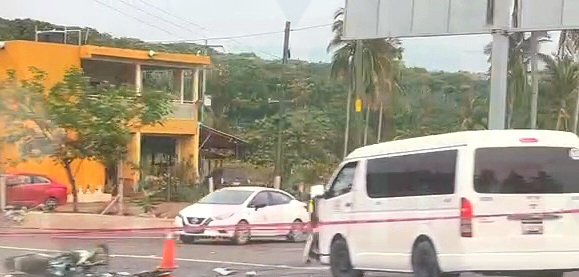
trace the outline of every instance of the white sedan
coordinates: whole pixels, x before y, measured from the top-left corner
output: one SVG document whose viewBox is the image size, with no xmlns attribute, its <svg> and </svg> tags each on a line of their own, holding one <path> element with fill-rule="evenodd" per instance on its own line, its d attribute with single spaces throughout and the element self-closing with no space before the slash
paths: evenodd
<svg viewBox="0 0 579 277">
<path fill-rule="evenodd" d="M 193 243 L 197 238 L 220 239 L 227 239 L 237 244 L 245 244 L 251 239 L 267 237 L 284 237 L 290 241 L 297 241 L 304 232 L 304 223 L 309 222 L 310 218 L 306 204 L 297 200 L 290 194 L 284 191 L 262 187 L 228 187 L 216 191 L 207 195 L 196 203 L 181 210 L 175 220 L 175 224 L 182 228 L 178 235 L 183 243 Z"/>
</svg>

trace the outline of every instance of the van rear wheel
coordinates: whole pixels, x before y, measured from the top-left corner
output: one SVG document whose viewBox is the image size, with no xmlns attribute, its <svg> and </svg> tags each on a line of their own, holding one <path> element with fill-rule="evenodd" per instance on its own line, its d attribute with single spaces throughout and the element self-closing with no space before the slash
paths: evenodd
<svg viewBox="0 0 579 277">
<path fill-rule="evenodd" d="M 442 273 L 439 266 L 436 253 L 431 243 L 427 240 L 424 240 L 417 243 L 414 248 L 412 254 L 412 264 L 414 275 L 416 277 L 457 277 L 461 275 L 458 273 Z"/>
<path fill-rule="evenodd" d="M 354 269 L 351 263 L 349 251 L 346 241 L 342 239 L 338 239 L 332 243 L 330 253 L 330 269 L 333 277 L 361 277 L 365 274 L 361 271 Z"/>
</svg>

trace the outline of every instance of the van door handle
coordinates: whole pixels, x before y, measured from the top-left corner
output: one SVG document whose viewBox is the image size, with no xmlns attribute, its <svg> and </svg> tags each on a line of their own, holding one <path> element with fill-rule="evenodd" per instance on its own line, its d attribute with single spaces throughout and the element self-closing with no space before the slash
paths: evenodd
<svg viewBox="0 0 579 277">
<path fill-rule="evenodd" d="M 352 203 L 345 203 L 345 207 L 351 207 L 352 205 Z"/>
</svg>

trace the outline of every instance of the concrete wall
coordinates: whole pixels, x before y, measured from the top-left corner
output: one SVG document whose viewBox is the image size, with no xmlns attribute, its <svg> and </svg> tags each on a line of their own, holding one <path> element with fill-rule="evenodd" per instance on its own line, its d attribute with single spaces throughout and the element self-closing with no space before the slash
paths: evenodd
<svg viewBox="0 0 579 277">
<path fill-rule="evenodd" d="M 47 229 L 80 230 L 103 230 L 126 229 L 146 229 L 169 228 L 174 227 L 173 223 L 173 219 L 163 219 L 139 217 L 125 216 L 121 217 L 108 215 L 84 214 L 79 214 L 30 212 L 26 215 L 24 220 L 20 227 L 24 228 Z"/>
</svg>

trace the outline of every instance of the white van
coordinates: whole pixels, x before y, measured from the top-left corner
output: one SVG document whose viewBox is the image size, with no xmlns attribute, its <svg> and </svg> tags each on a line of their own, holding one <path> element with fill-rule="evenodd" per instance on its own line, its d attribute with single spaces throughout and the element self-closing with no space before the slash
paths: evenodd
<svg viewBox="0 0 579 277">
<path fill-rule="evenodd" d="M 579 149 L 579 139 L 575 134 L 557 131 L 533 130 L 487 130 L 460 132 L 394 141 L 359 148 L 349 155 L 336 171 L 317 207 L 320 224 L 318 228 L 321 263 L 329 264 L 334 277 L 362 276 L 364 271 L 414 272 L 414 276 L 425 277 L 458 276 L 463 272 L 528 276 L 561 277 L 563 272 L 579 270 Z"/>
</svg>

